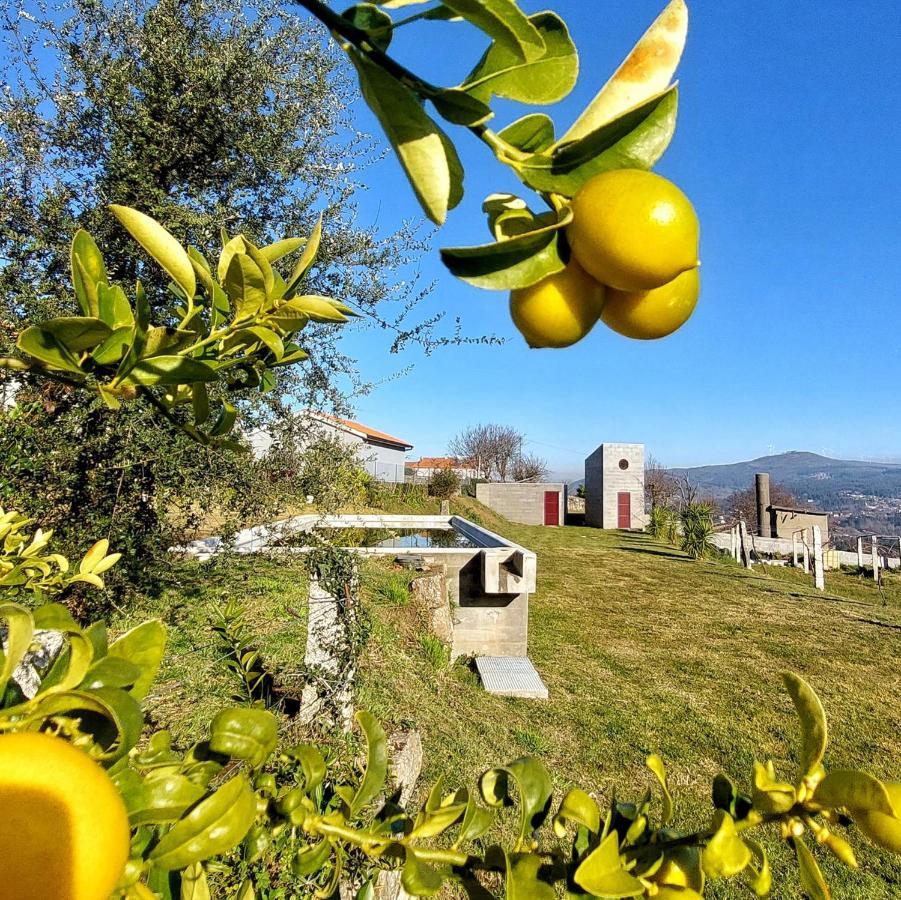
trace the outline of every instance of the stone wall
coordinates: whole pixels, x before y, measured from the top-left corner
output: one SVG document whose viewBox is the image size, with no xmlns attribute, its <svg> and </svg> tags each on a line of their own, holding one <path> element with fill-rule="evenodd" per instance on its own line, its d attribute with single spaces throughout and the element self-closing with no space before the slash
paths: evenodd
<svg viewBox="0 0 901 900">
<path fill-rule="evenodd" d="M 476 485 L 476 499 L 511 521 L 519 524 L 536 525 L 544 525 L 544 492 L 558 492 L 558 520 L 561 525 L 565 522 L 566 504 L 566 485 L 562 483 L 480 483 Z"/>
</svg>

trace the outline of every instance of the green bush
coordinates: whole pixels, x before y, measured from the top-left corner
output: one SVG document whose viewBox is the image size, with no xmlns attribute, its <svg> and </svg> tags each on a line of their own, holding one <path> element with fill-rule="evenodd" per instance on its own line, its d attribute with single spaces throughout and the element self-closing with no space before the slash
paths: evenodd
<svg viewBox="0 0 901 900">
<path fill-rule="evenodd" d="M 443 468 L 433 473 L 428 484 L 428 495 L 441 499 L 448 499 L 460 492 L 460 477 L 453 469 L 447 468 Z"/>
<path fill-rule="evenodd" d="M 706 557 L 714 548 L 711 539 L 714 532 L 711 508 L 706 503 L 694 502 L 686 505 L 679 514 L 679 523 L 681 527 L 681 549 L 689 554 L 692 558 L 699 559 Z"/>
</svg>

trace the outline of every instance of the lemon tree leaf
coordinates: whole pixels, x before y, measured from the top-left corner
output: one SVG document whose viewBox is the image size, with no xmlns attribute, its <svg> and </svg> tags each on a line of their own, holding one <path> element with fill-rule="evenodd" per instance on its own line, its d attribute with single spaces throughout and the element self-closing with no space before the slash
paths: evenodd
<svg viewBox="0 0 901 900">
<path fill-rule="evenodd" d="M 657 779 L 660 785 L 662 793 L 662 824 L 667 825 L 672 819 L 674 806 L 672 796 L 668 787 L 666 771 L 662 758 L 656 754 L 652 754 L 647 757 L 646 764 L 647 766 Z"/>
<path fill-rule="evenodd" d="M 166 628 L 163 622 L 157 619 L 153 619 L 144 622 L 130 630 L 116 640 L 109 648 L 108 653 L 112 656 L 118 656 L 139 667 L 142 673 L 129 692 L 139 700 L 145 697 L 159 669 L 165 649 L 166 641 Z"/>
<path fill-rule="evenodd" d="M 796 837 L 793 842 L 797 860 L 799 865 L 799 875 L 802 887 L 811 900 L 829 900 L 831 894 L 817 862 L 801 837 Z"/>
<path fill-rule="evenodd" d="M 117 285 L 110 286 L 103 284 L 98 284 L 98 315 L 112 330 L 133 325 L 134 317 L 131 306 L 121 286 Z"/>
<path fill-rule="evenodd" d="M 267 294 L 264 274 L 251 256 L 243 252 L 238 252 L 233 254 L 228 266 L 223 285 L 230 299 L 235 304 L 235 320 L 250 318 L 260 311 L 267 299 Z"/>
<path fill-rule="evenodd" d="M 553 821 L 555 833 L 561 838 L 565 836 L 567 824 L 573 824 L 586 827 L 593 835 L 600 832 L 600 812 L 596 801 L 583 790 L 578 788 L 571 788 L 564 797 Z"/>
<path fill-rule="evenodd" d="M 358 52 L 351 50 L 349 55 L 357 71 L 364 99 L 379 121 L 398 158 L 425 213 L 434 224 L 443 225 L 449 209 L 455 206 L 461 197 L 462 169 L 452 144 L 425 111 L 420 101 L 409 88 Z"/>
<path fill-rule="evenodd" d="M 538 153 L 548 149 L 554 144 L 554 124 L 552 119 L 544 113 L 532 113 L 524 116 L 510 124 L 498 133 L 499 137 L 519 150 L 529 153 Z"/>
<path fill-rule="evenodd" d="M 172 278 L 188 299 L 192 300 L 196 291 L 196 282 L 194 269 L 186 251 L 181 245 L 164 227 L 147 215 L 129 207 L 114 204 L 109 207 L 113 214 L 132 236 L 161 266 Z"/>
<path fill-rule="evenodd" d="M 34 623 L 32 615 L 26 608 L 14 603 L 0 604 L 0 620 L 5 620 L 7 632 L 5 652 L 0 644 L 0 695 L 1 697 L 8 681 L 31 645 L 34 628 Z"/>
<path fill-rule="evenodd" d="M 644 890 L 642 883 L 624 868 L 619 851 L 619 834 L 614 830 L 610 832 L 598 846 L 584 858 L 576 870 L 574 877 L 575 883 L 592 895 L 615 898 L 643 896 Z"/>
<path fill-rule="evenodd" d="M 550 151 L 536 154 L 514 166 L 520 178 L 535 190 L 558 193 L 571 198 L 587 180 L 602 172 L 622 168 L 650 169 L 665 151 L 675 131 L 678 102 L 677 90 L 675 86 L 574 142 L 558 145 Z"/>
<path fill-rule="evenodd" d="M 143 778 L 132 769 L 126 768 L 113 775 L 113 780 L 123 797 L 132 827 L 147 824 L 161 824 L 178 820 L 185 811 L 204 796 L 206 789 L 182 774 L 172 773 Z"/>
<path fill-rule="evenodd" d="M 752 852 L 737 833 L 733 818 L 722 810 L 717 810 L 714 817 L 715 832 L 702 851 L 701 861 L 704 873 L 711 878 L 729 878 L 739 873 L 751 862 Z"/>
<path fill-rule="evenodd" d="M 83 229 L 79 229 L 73 237 L 70 253 L 72 279 L 77 301 L 85 316 L 97 316 L 99 311 L 98 300 L 98 286 L 108 284 L 108 278 L 102 254 L 92 236 Z"/>
<path fill-rule="evenodd" d="M 760 843 L 745 837 L 745 842 L 753 854 L 754 859 L 750 865 L 752 876 L 750 880 L 750 887 L 755 894 L 760 897 L 766 897 L 770 894 L 772 883 L 772 874 L 765 848 Z"/>
<path fill-rule="evenodd" d="M 506 868 L 506 900 L 554 900 L 556 894 L 553 887 L 540 879 L 539 874 L 542 862 L 541 858 L 534 854 L 517 854 L 505 852 Z"/>
<path fill-rule="evenodd" d="M 471 23 L 491 37 L 497 46 L 521 61 L 532 61 L 543 56 L 546 50 L 544 37 L 531 20 L 518 7 L 515 0 L 444 0 L 443 5 Z"/>
<path fill-rule="evenodd" d="M 567 95 L 575 85 L 578 73 L 578 55 L 565 22 L 553 12 L 541 12 L 529 17 L 530 22 L 543 39 L 545 51 L 537 57 L 525 60 L 504 44 L 493 42 L 460 87 L 476 98 L 487 103 L 493 95 L 531 104 L 543 105 L 557 102 Z"/>
<path fill-rule="evenodd" d="M 802 776 L 811 775 L 820 764 L 824 755 L 828 740 L 828 730 L 825 712 L 818 697 L 809 684 L 796 674 L 787 672 L 782 674 L 782 680 L 791 697 L 801 724 L 802 734 L 802 754 L 800 764 Z"/>
<path fill-rule="evenodd" d="M 442 262 L 456 276 L 477 287 L 496 290 L 507 290 L 529 286 L 564 268 L 565 264 L 559 241 L 560 232 L 573 218 L 568 208 L 559 213 L 550 212 L 534 217 L 531 230 L 508 239 L 477 246 L 442 248 L 440 252 Z"/>
<path fill-rule="evenodd" d="M 248 761 L 255 769 L 265 763 L 275 748 L 278 740 L 278 722 L 274 715 L 266 710 L 233 708 L 220 711 L 213 719 L 210 726 L 210 747 L 214 752 L 235 758 Z"/>
<path fill-rule="evenodd" d="M 439 892 L 445 878 L 439 869 L 418 859 L 413 848 L 407 848 L 405 861 L 401 875 L 401 883 L 404 890 L 414 896 L 433 896 Z"/>
<path fill-rule="evenodd" d="M 200 863 L 195 863 L 184 870 L 181 874 L 180 900 L 210 900 L 211 896 L 206 874 Z"/>
<path fill-rule="evenodd" d="M 283 296 L 290 296 L 310 269 L 314 262 L 320 247 L 323 228 L 323 218 L 320 214 L 301 255 L 292 272 Z"/>
<path fill-rule="evenodd" d="M 298 237 L 296 238 L 287 238 L 262 247 L 260 251 L 271 264 L 292 253 L 307 243 L 306 239 Z"/>
<path fill-rule="evenodd" d="M 780 782 L 775 779 L 771 770 L 758 762 L 754 762 L 754 769 L 752 799 L 755 809 L 770 814 L 779 814 L 784 813 L 791 809 L 796 800 L 796 792 L 793 785 L 785 782 Z"/>
<path fill-rule="evenodd" d="M 461 89 L 455 88 L 450 88 L 441 91 L 430 98 L 438 113 L 449 122 L 467 127 L 478 125 L 490 120 L 494 114 L 490 107 L 485 103 Z"/>
<path fill-rule="evenodd" d="M 82 370 L 76 357 L 53 333 L 38 325 L 33 325 L 24 329 L 17 338 L 16 345 L 19 350 L 41 363 L 51 368 L 73 373 L 82 374 Z"/>
<path fill-rule="evenodd" d="M 499 807 L 511 802 L 513 798 L 512 788 L 515 788 L 520 810 L 519 841 L 523 844 L 543 822 L 549 811 L 552 792 L 552 785 L 546 769 L 540 761 L 532 757 L 522 757 L 504 766 L 491 769 L 484 773 L 480 780 L 480 789 L 484 800 L 490 807 Z"/>
<path fill-rule="evenodd" d="M 688 12 L 684 0 L 672 0 L 635 46 L 614 74 L 562 138 L 562 142 L 573 141 L 585 136 L 650 98 L 664 91 L 669 85 L 678 65 L 687 36 Z"/>
<path fill-rule="evenodd" d="M 342 17 L 346 19 L 356 28 L 366 33 L 373 46 L 383 51 L 388 50 L 393 34 L 393 22 L 389 15 L 373 3 L 358 3 L 343 12 Z"/>
<path fill-rule="evenodd" d="M 384 786 L 387 775 L 387 739 L 384 731 L 372 715 L 365 711 L 358 711 L 353 718 L 365 734 L 367 745 L 367 759 L 363 776 L 350 803 L 351 817 L 355 816 L 377 796 Z"/>
<path fill-rule="evenodd" d="M 218 380 L 217 372 L 202 361 L 188 357 L 168 355 L 162 355 L 139 361 L 130 371 L 125 380 L 130 383 L 146 386 L 190 384 L 196 382 L 210 382 Z"/>
<path fill-rule="evenodd" d="M 890 816 L 896 815 L 888 793 L 882 782 L 862 771 L 850 770 L 835 770 L 829 772 L 817 786 L 813 798 L 814 802 L 826 809 L 841 809 L 874 811 Z"/>
</svg>

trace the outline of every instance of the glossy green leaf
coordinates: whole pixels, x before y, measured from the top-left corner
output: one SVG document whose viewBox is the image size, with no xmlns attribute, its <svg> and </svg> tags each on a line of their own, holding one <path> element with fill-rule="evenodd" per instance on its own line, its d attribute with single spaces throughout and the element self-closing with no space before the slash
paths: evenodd
<svg viewBox="0 0 901 900">
<path fill-rule="evenodd" d="M 529 20 L 544 41 L 545 51 L 539 57 L 524 61 L 509 48 L 496 42 L 491 45 L 460 87 L 486 104 L 495 95 L 534 105 L 550 104 L 559 101 L 571 91 L 576 82 L 579 64 L 577 52 L 564 21 L 554 13 L 546 11 L 530 16 Z"/>
<path fill-rule="evenodd" d="M 409 88 L 358 52 L 350 50 L 349 55 L 357 70 L 364 99 L 378 119 L 397 156 L 426 215 L 437 225 L 443 224 L 449 209 L 456 205 L 462 194 L 462 169 L 452 144 L 425 111 L 420 100 Z"/>
<path fill-rule="evenodd" d="M 495 290 L 507 290 L 529 286 L 564 268 L 566 264 L 562 256 L 559 241 L 560 232 L 572 219 L 572 211 L 567 208 L 560 213 L 548 212 L 535 217 L 532 230 L 511 239 L 470 247 L 441 248 L 441 260 L 454 275 L 477 287 Z"/>
<path fill-rule="evenodd" d="M 50 332 L 40 326 L 32 325 L 23 330 L 19 335 L 16 344 L 18 349 L 47 367 L 73 373 L 81 374 L 81 369 L 77 357 Z"/>
<path fill-rule="evenodd" d="M 611 831 L 597 847 L 580 863 L 573 876 L 576 883 L 590 894 L 603 897 L 620 898 L 642 896 L 644 892 L 643 884 L 625 869 L 619 852 L 618 835 L 616 831 Z"/>
<path fill-rule="evenodd" d="M 646 765 L 656 777 L 660 785 L 662 793 L 662 813 L 661 818 L 662 824 L 667 825 L 672 820 L 674 807 L 673 800 L 668 787 L 666 771 L 662 758 L 656 754 L 650 754 L 646 760 Z"/>
<path fill-rule="evenodd" d="M 540 879 L 541 858 L 533 854 L 517 853 L 509 853 L 505 851 L 505 894 L 506 900 L 552 900 L 557 896 L 552 886 Z"/>
<path fill-rule="evenodd" d="M 328 840 L 324 839 L 316 844 L 305 847 L 298 851 L 293 858 L 291 865 L 292 872 L 300 878 L 321 871 L 331 855 L 332 847 Z"/>
<path fill-rule="evenodd" d="M 176 351 L 185 347 L 193 342 L 197 337 L 190 331 L 180 331 L 170 326 L 154 326 L 148 328 L 145 345 L 140 354 L 141 358 L 146 358 L 158 356 L 168 353 L 172 354 Z"/>
<path fill-rule="evenodd" d="M 131 688 L 141 675 L 141 669 L 136 665 L 122 658 L 113 656 L 106 656 L 93 664 L 87 672 L 82 683 L 83 689 L 94 689 L 102 687 L 113 687 L 123 689 Z"/>
<path fill-rule="evenodd" d="M 237 410 L 235 406 L 227 402 L 222 402 L 216 418 L 210 430 L 211 436 L 217 437 L 227 435 L 233 429 L 237 416 Z"/>
<path fill-rule="evenodd" d="M 491 37 L 494 44 L 519 61 L 533 61 L 543 56 L 546 50 L 544 37 L 536 27 L 534 22 L 519 9 L 515 0 L 443 0 L 443 5 L 471 23 Z"/>
<path fill-rule="evenodd" d="M 343 12 L 342 17 L 348 20 L 353 26 L 361 31 L 365 32 L 373 46 L 384 52 L 389 47 L 393 34 L 393 23 L 391 17 L 376 5 L 372 3 L 357 3 Z"/>
<path fill-rule="evenodd" d="M 108 286 L 101 283 L 98 287 L 98 315 L 109 327 L 115 330 L 124 327 L 131 327 L 134 322 L 134 315 L 130 304 L 121 285 Z"/>
<path fill-rule="evenodd" d="M 850 770 L 835 770 L 829 772 L 817 786 L 813 796 L 813 802 L 825 809 L 841 809 L 874 811 L 890 816 L 896 815 L 891 800 L 882 782 L 862 771 Z"/>
<path fill-rule="evenodd" d="M 265 254 L 244 236 L 243 239 L 245 253 L 252 259 L 254 263 L 263 275 L 264 291 L 267 297 L 272 295 L 275 283 L 275 273 Z"/>
<path fill-rule="evenodd" d="M 750 865 L 752 876 L 749 883 L 752 891 L 759 897 L 769 897 L 772 885 L 772 874 L 765 848 L 759 843 L 749 838 L 743 838 L 755 858 Z"/>
<path fill-rule="evenodd" d="M 7 632 L 5 653 L 0 644 L 0 699 L 8 682 L 13 673 L 30 647 L 33 639 L 34 625 L 32 614 L 24 607 L 14 603 L 0 604 L 0 620 L 5 621 Z"/>
<path fill-rule="evenodd" d="M 441 888 L 444 878 L 442 872 L 435 867 L 418 859 L 413 848 L 408 847 L 401 877 L 402 888 L 409 894 L 418 897 L 422 896 L 429 897 L 436 895 Z"/>
<path fill-rule="evenodd" d="M 819 867 L 814 857 L 801 837 L 793 838 L 794 847 L 799 867 L 799 874 L 801 885 L 810 900 L 829 900 L 831 894 Z"/>
<path fill-rule="evenodd" d="M 552 785 L 546 769 L 540 761 L 531 757 L 522 757 L 505 766 L 489 770 L 480 778 L 480 789 L 484 800 L 489 806 L 496 807 L 504 805 L 512 801 L 511 788 L 515 785 L 520 811 L 519 842 L 523 843 L 528 841 L 533 831 L 540 827 L 549 812 L 552 790 Z"/>
<path fill-rule="evenodd" d="M 193 267 L 187 253 L 181 245 L 164 227 L 147 215 L 129 207 L 114 204 L 109 207 L 113 214 L 132 236 L 157 262 L 170 276 L 187 297 L 189 301 L 193 299 L 196 291 L 196 281 Z"/>
<path fill-rule="evenodd" d="M 125 380 L 131 383 L 146 386 L 190 384 L 196 382 L 212 382 L 218 380 L 217 372 L 206 363 L 195 358 L 171 355 L 163 355 L 140 360 L 129 372 Z"/>
<path fill-rule="evenodd" d="M 555 136 L 553 119 L 542 113 L 533 113 L 521 117 L 500 131 L 497 136 L 518 150 L 528 153 L 539 153 L 548 149 L 554 144 Z"/>
<path fill-rule="evenodd" d="M 718 809 L 714 815 L 714 833 L 702 851 L 702 865 L 704 873 L 710 878 L 730 878 L 742 871 L 751 861 L 752 853 L 736 831 L 734 820 L 729 814 Z"/>
<path fill-rule="evenodd" d="M 109 648 L 109 655 L 119 657 L 137 666 L 142 672 L 129 692 L 137 699 L 144 699 L 159 669 L 165 649 L 166 641 L 166 627 L 160 620 L 154 619 L 143 622 L 120 637 Z"/>
<path fill-rule="evenodd" d="M 206 794 L 206 788 L 180 773 L 152 774 L 144 778 L 132 769 L 128 768 L 114 774 L 113 779 L 125 802 L 131 826 L 136 827 L 148 824 L 163 824 L 177 821 L 192 806 Z"/>
<path fill-rule="evenodd" d="M 320 214 L 301 255 L 294 268 L 289 279 L 285 296 L 293 294 L 314 263 L 320 248 L 323 229 L 323 218 Z"/>
<path fill-rule="evenodd" d="M 116 329 L 101 343 L 91 352 L 91 356 L 98 365 L 109 366 L 118 363 L 126 353 L 131 343 L 133 331 L 132 327 L 124 326 Z"/>
<path fill-rule="evenodd" d="M 207 297 L 212 298 L 216 286 L 209 263 L 205 257 L 200 251 L 193 247 L 188 247 L 187 254 L 195 273 L 200 282 Z"/>
<path fill-rule="evenodd" d="M 234 304 L 236 321 L 253 317 L 263 308 L 267 301 L 267 296 L 264 273 L 247 253 L 241 252 L 234 254 L 229 265 L 223 284 L 230 300 Z"/>
<path fill-rule="evenodd" d="M 370 803 L 374 800 L 383 789 L 387 775 L 388 760 L 386 735 L 382 728 L 372 715 L 365 711 L 357 711 L 354 716 L 355 721 L 365 734 L 367 746 L 367 757 L 363 775 L 350 804 L 350 814 L 353 819 Z"/>
<path fill-rule="evenodd" d="M 247 761 L 255 769 L 265 763 L 277 745 L 278 737 L 278 721 L 274 715 L 266 710 L 250 708 L 234 708 L 220 711 L 213 719 L 210 726 L 210 748 L 216 753 Z"/>
<path fill-rule="evenodd" d="M 213 794 L 196 805 L 163 836 L 148 857 L 153 864 L 164 869 L 180 869 L 228 851 L 241 842 L 253 823 L 256 815 L 256 797 L 245 776 L 240 774 L 227 782 Z"/>
<path fill-rule="evenodd" d="M 293 238 L 286 238 L 260 248 L 260 251 L 270 263 L 274 263 L 286 256 L 289 255 L 307 243 L 306 238 L 297 237 Z"/>
<path fill-rule="evenodd" d="M 552 150 L 537 154 L 515 165 L 516 172 L 523 181 L 535 190 L 558 193 L 571 198 L 584 183 L 597 174 L 615 169 L 626 168 L 650 169 L 664 153 L 675 131 L 678 101 L 676 86 L 609 123 L 574 142 L 559 145 Z"/>
<path fill-rule="evenodd" d="M 86 317 L 99 315 L 98 285 L 108 285 L 108 278 L 102 254 L 92 236 L 82 228 L 74 234 L 70 252 L 72 281 L 80 308 Z"/>
<path fill-rule="evenodd" d="M 752 798 L 754 808 L 766 814 L 782 814 L 791 809 L 796 800 L 796 791 L 792 784 L 776 780 L 771 764 L 767 766 L 755 761 L 754 768 Z"/>
<path fill-rule="evenodd" d="M 181 879 L 180 900 L 210 900 L 211 896 L 205 870 L 200 863 L 195 863 L 181 872 Z"/>
<path fill-rule="evenodd" d="M 600 830 L 600 811 L 596 801 L 580 788 L 572 788 L 565 795 L 553 820 L 553 827 L 558 837 L 565 837 L 567 826 L 572 825 L 585 827 L 593 834 L 598 834 Z"/>
<path fill-rule="evenodd" d="M 455 88 L 441 90 L 430 98 L 436 110 L 443 118 L 451 123 L 467 127 L 471 127 L 485 123 L 493 117 L 494 113 L 487 104 L 461 89 Z"/>
<path fill-rule="evenodd" d="M 135 309 L 135 321 L 129 347 L 118 368 L 115 376 L 117 380 L 121 380 L 128 374 L 138 361 L 146 343 L 151 313 L 150 306 L 140 281 L 136 285 L 135 298 L 136 302 Z"/>
<path fill-rule="evenodd" d="M 800 767 L 802 776 L 806 776 L 814 773 L 822 761 L 828 741 L 828 730 L 826 716 L 820 700 L 808 683 L 794 673 L 786 672 L 782 674 L 783 683 L 791 697 L 801 724 L 803 745 Z"/>
<path fill-rule="evenodd" d="M 342 322 L 347 321 L 347 316 L 339 310 L 329 298 L 312 295 L 301 295 L 283 303 L 271 317 L 281 324 L 286 325 L 289 319 L 293 317 L 305 317 L 314 321 L 325 322 Z"/>
<path fill-rule="evenodd" d="M 478 805 L 474 796 L 467 792 L 466 807 L 454 847 L 458 846 L 468 841 L 473 841 L 484 835 L 490 828 L 496 817 L 496 809 L 486 809 Z"/>
</svg>

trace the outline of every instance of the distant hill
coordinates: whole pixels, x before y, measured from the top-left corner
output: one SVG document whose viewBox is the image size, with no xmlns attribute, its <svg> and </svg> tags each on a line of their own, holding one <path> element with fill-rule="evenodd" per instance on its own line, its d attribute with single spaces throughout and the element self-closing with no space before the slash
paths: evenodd
<svg viewBox="0 0 901 900">
<path fill-rule="evenodd" d="M 679 476 L 688 476 L 691 482 L 715 497 L 724 497 L 736 490 L 753 487 L 755 473 L 768 472 L 772 482 L 784 485 L 801 501 L 810 500 L 828 508 L 837 504 L 840 495 L 846 497 L 852 493 L 874 497 L 901 498 L 901 464 L 871 462 L 835 459 L 808 452 L 793 451 L 738 463 L 671 469 L 672 473 Z"/>
</svg>

